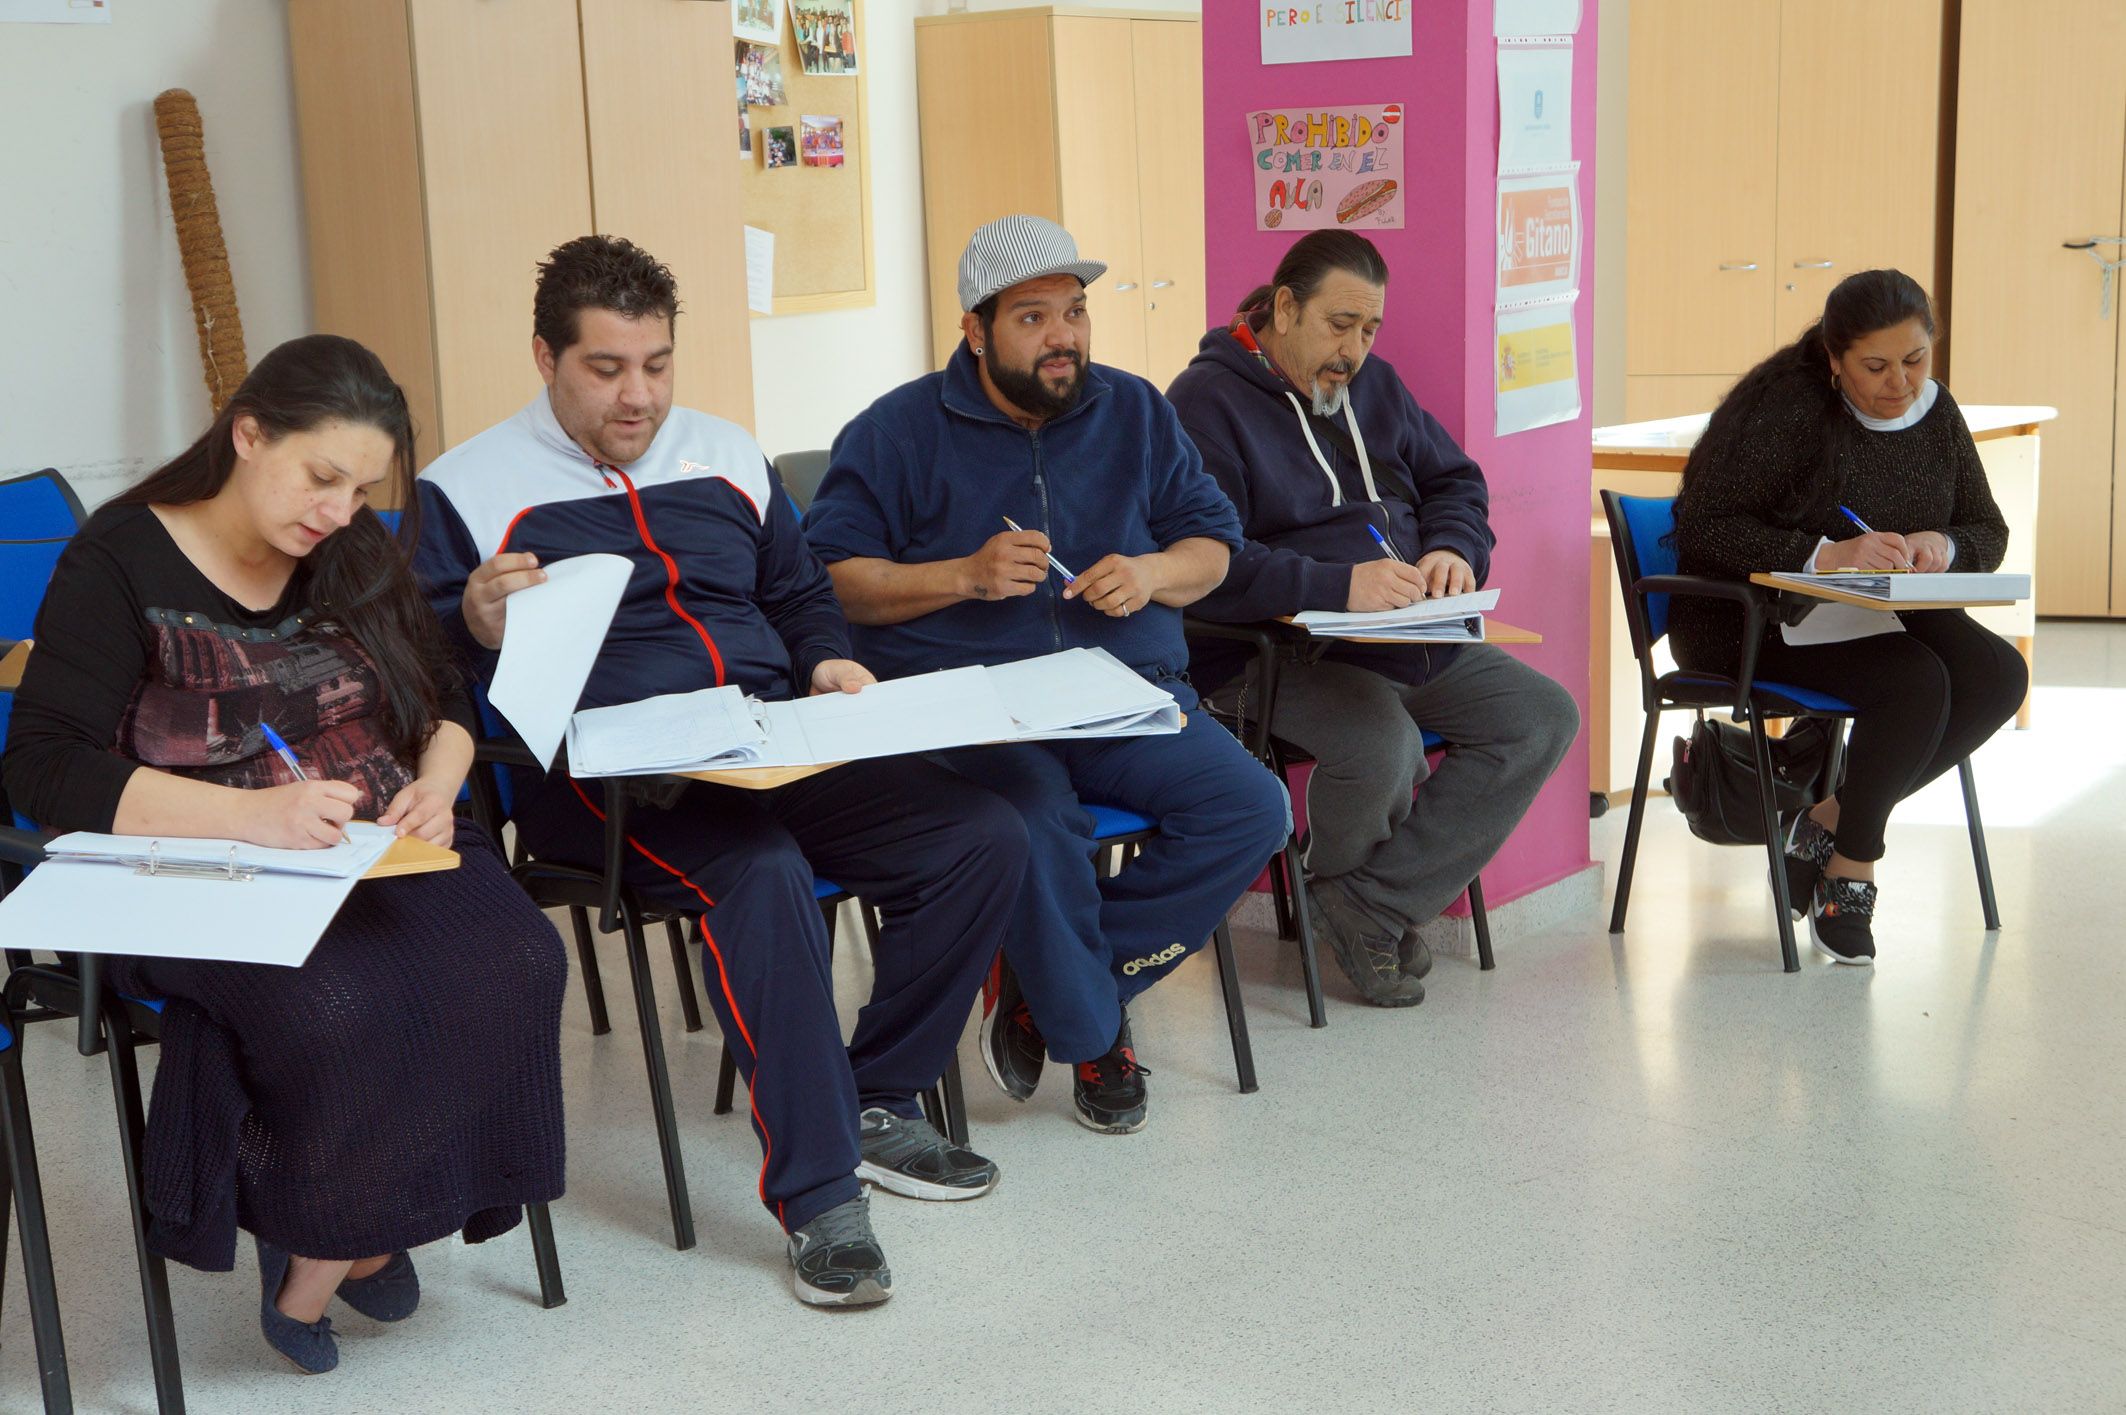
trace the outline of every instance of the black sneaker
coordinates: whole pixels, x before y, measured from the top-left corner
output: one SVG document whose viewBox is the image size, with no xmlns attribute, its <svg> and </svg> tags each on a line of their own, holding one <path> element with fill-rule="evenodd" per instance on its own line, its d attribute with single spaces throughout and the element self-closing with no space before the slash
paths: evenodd
<svg viewBox="0 0 2126 1415">
<path fill-rule="evenodd" d="M 1143 1079 L 1150 1074 L 1136 1062 L 1126 1010 L 1115 1042 L 1108 1052 L 1096 1059 L 1076 1064 L 1074 1084 L 1074 1113 L 1080 1124 L 1103 1135 L 1137 1133 L 1147 1124 L 1147 1091 Z"/>
<path fill-rule="evenodd" d="M 792 1270 L 793 1289 L 799 1300 L 811 1306 L 861 1306 L 879 1304 L 890 1298 L 892 1287 L 891 1273 L 868 1219 L 868 1198 L 861 1195 L 814 1217 L 805 1227 L 788 1235 L 788 1255 Z"/>
<path fill-rule="evenodd" d="M 962 1200 L 980 1197 L 994 1190 L 1000 1178 L 999 1169 L 993 1162 L 946 1139 L 925 1118 L 907 1119 L 879 1107 L 864 1110 L 860 1119 L 858 1179 L 905 1197 L 928 1200 Z"/>
<path fill-rule="evenodd" d="M 1413 979 L 1422 979 L 1430 972 L 1433 965 L 1433 955 L 1417 929 L 1413 927 L 1402 935 L 1399 945 L 1399 963 L 1401 972 L 1407 977 Z"/>
<path fill-rule="evenodd" d="M 1315 880 L 1306 884 L 1307 900 L 1319 936 L 1325 934 L 1340 968 L 1368 1003 L 1384 1007 L 1405 1007 L 1420 1004 L 1426 995 L 1422 982 L 1403 971 L 1399 937 L 1378 935 L 1373 924 L 1357 909 L 1342 886 L 1331 880 Z"/>
<path fill-rule="evenodd" d="M 984 987 L 984 1016 L 980 1028 L 981 1055 L 991 1079 L 1009 1097 L 1022 1103 L 1033 1095 L 1046 1059 L 1045 1041 L 1032 1018 L 1009 962 L 1000 958 L 994 987 Z"/>
<path fill-rule="evenodd" d="M 1817 950 L 1841 965 L 1872 966 L 1875 953 L 1871 922 L 1877 899 L 1877 887 L 1871 882 L 1825 875 L 1818 881 L 1812 900 L 1809 921 L 1811 936 Z"/>
<path fill-rule="evenodd" d="M 1806 916 L 1817 882 L 1835 849 L 1835 837 L 1804 809 L 1796 814 L 1783 833 L 1784 848 L 1783 857 L 1787 879 L 1787 895 L 1792 916 L 1796 921 Z"/>
</svg>

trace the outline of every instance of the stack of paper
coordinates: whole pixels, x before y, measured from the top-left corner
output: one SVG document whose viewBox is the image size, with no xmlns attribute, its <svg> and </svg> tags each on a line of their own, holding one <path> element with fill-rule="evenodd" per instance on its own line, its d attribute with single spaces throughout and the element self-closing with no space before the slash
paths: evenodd
<svg viewBox="0 0 2126 1415">
<path fill-rule="evenodd" d="M 2032 585 L 2028 574 L 1967 572 L 1925 573 L 1904 572 L 1888 573 L 1843 571 L 1827 573 L 1772 573 L 1769 579 L 1799 588 L 1821 588 L 1893 604 L 1901 602 L 1986 603 L 2029 599 Z"/>
<path fill-rule="evenodd" d="M 547 579 L 507 597 L 503 642 L 487 698 L 544 766 L 551 766 L 631 575 L 631 563 L 622 556 L 601 553 L 574 557 L 545 566 Z"/>
<path fill-rule="evenodd" d="M 874 684 L 854 694 L 830 693 L 780 703 L 741 698 L 734 687 L 671 695 L 576 714 L 570 726 L 570 771 L 579 778 L 816 765 L 1008 741 L 1168 734 L 1181 730 L 1175 698 L 1100 650 L 1079 649 L 1005 665 L 965 667 Z"/>
<path fill-rule="evenodd" d="M 1500 593 L 1495 588 L 1465 594 L 1424 600 L 1402 609 L 1373 612 L 1306 611 L 1294 617 L 1293 622 L 1316 637 L 1417 642 L 1481 642 L 1484 636 L 1482 615 L 1495 608 Z"/>
<path fill-rule="evenodd" d="M 76 832 L 59 836 L 44 846 L 48 860 L 144 865 L 152 855 L 158 867 L 208 868 L 254 874 L 263 872 L 357 879 L 381 858 L 397 837 L 392 829 L 365 822 L 350 822 L 340 843 L 320 849 L 282 849 L 226 839 L 191 837 L 154 837 Z"/>
</svg>

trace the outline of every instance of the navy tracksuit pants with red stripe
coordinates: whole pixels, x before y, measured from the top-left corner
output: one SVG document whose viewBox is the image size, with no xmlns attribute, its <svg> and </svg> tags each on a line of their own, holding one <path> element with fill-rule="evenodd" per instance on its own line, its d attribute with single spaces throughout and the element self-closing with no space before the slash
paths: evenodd
<svg viewBox="0 0 2126 1415">
<path fill-rule="evenodd" d="M 917 1094 L 944 1073 L 986 972 L 1012 920 L 1027 859 L 1027 834 L 1017 811 L 995 794 L 928 761 L 898 758 L 858 762 L 766 792 L 694 783 L 672 810 L 632 809 L 626 882 L 648 903 L 701 915 L 705 988 L 751 1098 L 752 1121 L 764 1152 L 760 1198 L 789 1232 L 857 1194 L 859 1115 L 868 1106 L 918 1116 Z M 815 876 L 833 881 L 878 907 L 882 921 L 872 993 L 845 1048 L 835 1005 L 828 938 L 814 894 Z M 587 864 L 602 859 L 602 791 L 555 779 L 540 785 L 514 814 L 526 844 L 536 857 Z"/>
</svg>

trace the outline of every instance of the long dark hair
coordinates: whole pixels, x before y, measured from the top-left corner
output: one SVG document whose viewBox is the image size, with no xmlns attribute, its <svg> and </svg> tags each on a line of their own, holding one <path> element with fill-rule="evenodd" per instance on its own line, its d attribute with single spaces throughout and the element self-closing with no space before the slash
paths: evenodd
<svg viewBox="0 0 2126 1415">
<path fill-rule="evenodd" d="M 1841 500 L 1847 452 L 1855 445 L 1859 424 L 1841 405 L 1844 397 L 1833 381 L 1831 363 L 1861 338 L 1917 318 L 1932 338 L 1937 335 L 1937 322 L 1927 294 L 1914 278 L 1892 268 L 1859 272 L 1842 280 L 1829 294 L 1822 317 L 1791 344 L 1768 357 L 1742 377 L 1719 403 L 1685 465 L 1681 497 L 1688 499 L 1697 470 L 1735 454 L 1769 394 L 1792 383 L 1800 385 L 1821 405 L 1816 418 L 1817 438 L 1806 471 L 1776 509 L 1783 523 L 1797 527 L 1829 511 Z"/>
<path fill-rule="evenodd" d="M 1256 287 L 1240 302 L 1237 312 L 1258 332 L 1272 315 L 1276 290 L 1289 288 L 1302 306 L 1314 296 L 1330 273 L 1340 270 L 1384 288 L 1388 281 L 1388 266 L 1377 248 L 1368 238 L 1350 231 L 1327 229 L 1310 232 L 1294 243 L 1279 262 L 1270 283 Z"/>
<path fill-rule="evenodd" d="M 232 434 L 236 420 L 249 415 L 269 442 L 334 420 L 374 427 L 391 439 L 394 449 L 387 487 L 402 508 L 397 537 L 367 505 L 299 562 L 295 572 L 305 597 L 318 614 L 346 631 L 375 662 L 381 684 L 385 731 L 399 755 L 417 759 L 440 720 L 440 699 L 456 678 L 446 640 L 414 577 L 407 549 L 419 541 L 419 511 L 414 489 L 414 431 L 405 397 L 376 355 L 350 338 L 313 334 L 283 343 L 258 362 L 205 433 L 183 452 L 113 501 L 122 504 L 188 505 L 212 499 L 223 490 L 237 462 Z"/>
</svg>

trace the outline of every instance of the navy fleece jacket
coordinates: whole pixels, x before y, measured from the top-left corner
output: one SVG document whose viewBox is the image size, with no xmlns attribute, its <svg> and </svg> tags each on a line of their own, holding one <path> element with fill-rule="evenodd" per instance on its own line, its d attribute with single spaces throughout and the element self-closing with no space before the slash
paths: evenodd
<svg viewBox="0 0 2126 1415">
<path fill-rule="evenodd" d="M 995 408 L 981 388 L 974 358 L 963 341 L 942 371 L 915 380 L 883 396 L 842 431 L 804 524 L 813 551 L 830 565 L 855 556 L 918 563 L 970 556 L 1005 528 L 1004 517 L 1049 536 L 1055 557 L 1080 572 L 1107 554 L 1146 555 L 1196 536 L 1239 546 L 1240 524 L 1156 387 L 1126 372 L 1088 363 L 1084 395 L 1073 409 L 1030 433 Z M 1051 573 L 1031 595 L 992 602 L 968 600 L 897 625 L 853 627 L 855 656 L 883 679 L 965 665 L 1008 662 L 1080 646 L 1103 648 L 1150 679 L 1182 681 L 1188 663 L 1179 610 L 1155 602 L 1127 617 L 1107 617 L 1081 601 L 1061 599 L 1062 578 Z"/>
<path fill-rule="evenodd" d="M 1469 563 L 1480 586 L 1487 577 L 1494 538 L 1488 523 L 1488 493 L 1481 471 L 1429 413 L 1420 408 L 1392 366 L 1378 355 L 1367 358 L 1349 384 L 1348 403 L 1358 422 L 1355 440 L 1346 416 L 1317 417 L 1308 399 L 1227 329 L 1213 329 L 1167 393 L 1203 462 L 1239 511 L 1247 544 L 1235 554 L 1222 586 L 1191 607 L 1191 613 L 1212 621 L 1251 622 L 1313 610 L 1346 610 L 1353 566 L 1383 555 L 1367 527 L 1380 531 L 1411 562 L 1434 550 L 1451 550 Z M 1329 657 L 1366 666 L 1405 682 L 1420 683 L 1445 664 L 1453 650 L 1439 646 L 1340 646 Z M 1191 639 L 1191 674 L 1200 692 L 1215 691 L 1245 667 L 1246 647 L 1218 639 Z M 1361 445 L 1373 479 L 1369 489 L 1358 458 Z"/>
</svg>

